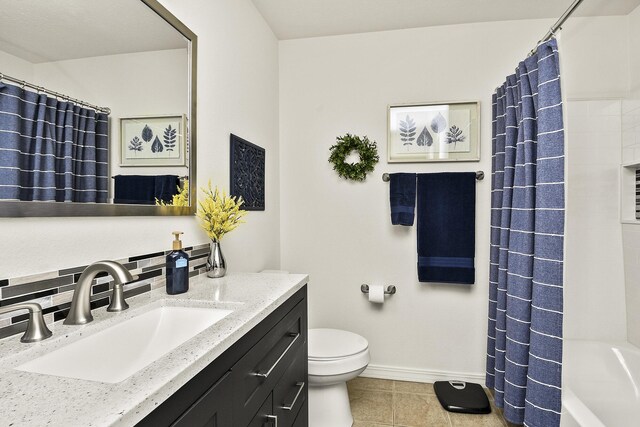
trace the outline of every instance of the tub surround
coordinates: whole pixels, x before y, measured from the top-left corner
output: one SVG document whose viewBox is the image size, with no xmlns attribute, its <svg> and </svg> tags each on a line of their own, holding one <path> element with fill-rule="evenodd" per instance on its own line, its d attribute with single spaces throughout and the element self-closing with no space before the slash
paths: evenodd
<svg viewBox="0 0 640 427">
<path fill-rule="evenodd" d="M 625 286 L 623 290 L 626 309 L 627 340 L 636 346 L 640 347 L 640 296 L 640 267 L 637 262 L 640 251 L 640 219 L 636 219 L 636 194 L 638 190 L 635 174 L 640 168 L 640 79 L 636 83 L 636 93 L 629 99 L 622 101 L 622 165 L 633 165 L 620 168 L 621 178 L 621 208 L 620 217 L 622 224 L 622 250 L 624 257 L 624 272 Z M 635 43 L 632 47 L 637 52 L 640 47 L 640 29 L 635 29 Z M 634 13 L 634 28 L 640 28 L 640 7 Z M 640 70 L 640 55 L 638 55 L 637 66 L 633 75 L 636 76 Z M 606 316 L 610 317 L 614 311 L 610 311 Z M 620 308 L 616 311 L 620 314 Z"/>
<path fill-rule="evenodd" d="M 67 326 L 58 321 L 52 325 L 53 337 L 40 343 L 28 345 L 22 344 L 17 336 L 0 340 L 0 399 L 3 403 L 3 421 L 15 427 L 37 425 L 87 425 L 98 426 L 133 425 L 145 417 L 236 342 L 306 284 L 309 276 L 299 275 L 245 273 L 231 274 L 221 279 L 211 280 L 202 275 L 192 279 L 190 292 L 170 297 L 161 287 L 128 299 L 130 309 L 120 313 L 107 313 L 105 308 L 93 309 L 94 322 L 83 326 Z M 119 383 L 111 384 L 52 376 L 19 371 L 14 368 L 26 362 L 132 317 L 161 306 L 213 307 L 234 310 L 231 314 L 201 333 Z"/>
</svg>

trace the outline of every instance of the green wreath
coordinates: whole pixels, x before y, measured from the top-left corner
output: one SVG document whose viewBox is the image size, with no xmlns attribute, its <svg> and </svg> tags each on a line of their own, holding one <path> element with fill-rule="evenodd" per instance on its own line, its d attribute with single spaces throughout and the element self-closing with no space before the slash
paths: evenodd
<svg viewBox="0 0 640 427">
<path fill-rule="evenodd" d="M 349 180 L 364 181 L 368 172 L 372 172 L 379 160 L 376 141 L 370 142 L 367 136 L 362 138 L 348 134 L 336 138 L 338 143 L 330 147 L 330 153 L 329 162 L 333 164 L 333 169 L 337 172 L 339 176 Z M 354 151 L 359 154 L 360 161 L 356 163 L 347 163 L 346 158 Z"/>
</svg>

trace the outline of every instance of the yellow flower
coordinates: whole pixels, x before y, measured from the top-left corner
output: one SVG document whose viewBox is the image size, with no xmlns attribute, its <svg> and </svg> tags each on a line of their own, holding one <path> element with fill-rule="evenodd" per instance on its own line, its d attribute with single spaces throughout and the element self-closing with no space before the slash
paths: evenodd
<svg viewBox="0 0 640 427">
<path fill-rule="evenodd" d="M 183 188 L 178 187 L 178 194 L 172 196 L 172 200 L 170 203 L 166 203 L 163 201 L 156 198 L 155 201 L 157 206 L 178 206 L 182 207 L 184 206 L 189 207 L 189 182 L 186 178 L 184 182 Z"/>
<path fill-rule="evenodd" d="M 225 234 L 235 229 L 240 224 L 245 222 L 241 219 L 248 213 L 240 208 L 245 201 L 240 197 L 227 196 L 224 190 L 221 195 L 218 188 L 212 189 L 210 180 L 207 188 L 201 188 L 205 195 L 203 199 L 199 201 L 199 206 L 197 214 L 201 221 L 201 225 L 211 240 L 220 241 Z"/>
</svg>

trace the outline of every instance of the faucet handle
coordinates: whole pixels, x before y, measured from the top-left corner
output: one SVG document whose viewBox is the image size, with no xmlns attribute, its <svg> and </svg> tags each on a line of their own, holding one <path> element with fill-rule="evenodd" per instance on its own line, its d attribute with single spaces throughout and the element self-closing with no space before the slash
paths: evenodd
<svg viewBox="0 0 640 427">
<path fill-rule="evenodd" d="M 0 314 L 3 314 L 19 310 L 27 309 L 29 312 L 29 318 L 27 324 L 27 328 L 20 341 L 24 343 L 31 343 L 40 341 L 48 338 L 52 336 L 52 332 L 47 327 L 43 317 L 42 308 L 40 304 L 31 302 L 17 304 L 0 308 Z"/>
<path fill-rule="evenodd" d="M 129 308 L 128 304 L 125 300 L 123 292 L 123 284 L 119 283 L 115 283 L 111 297 L 110 305 L 106 308 L 108 312 L 116 312 L 123 311 Z"/>
<path fill-rule="evenodd" d="M 116 312 L 123 311 L 129 308 L 129 306 L 125 300 L 123 292 L 123 288 L 124 284 L 117 279 L 115 281 L 110 303 L 106 310 L 109 312 Z M 127 282 L 132 282 L 138 280 L 138 275 L 133 275 L 127 278 Z"/>
</svg>

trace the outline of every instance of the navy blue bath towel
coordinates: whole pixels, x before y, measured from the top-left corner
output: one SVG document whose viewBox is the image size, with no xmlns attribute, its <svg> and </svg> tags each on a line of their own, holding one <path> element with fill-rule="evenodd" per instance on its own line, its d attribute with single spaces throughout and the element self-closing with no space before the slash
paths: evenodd
<svg viewBox="0 0 640 427">
<path fill-rule="evenodd" d="M 468 173 L 448 173 L 418 174 L 417 183 L 417 209 L 418 219 L 417 223 L 418 275 L 420 282 L 473 284 L 475 280 L 474 256 L 475 252 L 475 208 L 476 198 L 475 194 L 476 176 L 474 172 Z"/>
<path fill-rule="evenodd" d="M 391 221 L 393 225 L 413 226 L 414 221 L 414 214 L 416 194 L 416 173 L 394 173 L 390 175 L 390 199 Z"/>
<path fill-rule="evenodd" d="M 114 203 L 129 204 L 141 204 L 154 205 L 156 198 L 165 202 L 171 202 L 173 195 L 177 194 L 179 183 L 179 177 L 175 175 L 145 176 L 143 175 L 118 175 L 114 177 L 115 182 L 114 189 Z"/>
</svg>

